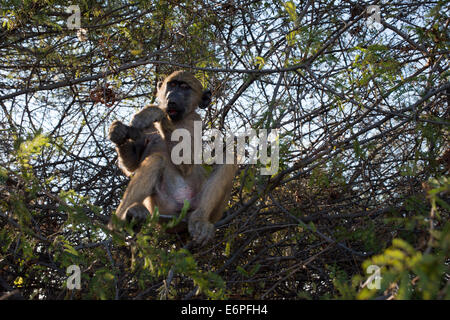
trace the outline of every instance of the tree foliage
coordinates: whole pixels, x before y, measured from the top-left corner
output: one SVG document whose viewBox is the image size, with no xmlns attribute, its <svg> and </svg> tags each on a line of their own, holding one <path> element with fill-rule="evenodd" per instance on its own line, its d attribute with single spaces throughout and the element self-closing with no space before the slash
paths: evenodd
<svg viewBox="0 0 450 320">
<path fill-rule="evenodd" d="M 449 102 L 448 40 L 449 9 L 447 1 L 279 1 L 275 0 L 209 1 L 78 1 L 82 29 L 69 29 L 66 22 L 74 12 L 67 12 L 67 0 L 3 0 L 0 12 L 0 281 L 0 297 L 34 299 L 179 299 L 183 298 L 242 299 L 449 299 L 450 195 Z M 203 248 L 192 247 L 187 238 L 166 234 L 154 217 L 149 217 L 145 227 L 137 234 L 125 223 L 122 232 L 110 232 L 105 226 L 119 202 L 128 181 L 117 168 L 115 151 L 107 138 L 107 128 L 115 118 L 128 122 L 133 113 L 154 100 L 154 89 L 158 79 L 178 68 L 192 71 L 213 94 L 213 105 L 201 112 L 207 127 L 232 132 L 254 129 L 279 128 L 280 160 L 277 174 L 263 177 L 255 165 L 241 164 L 227 212 L 217 226 L 216 241 Z M 73 264 L 81 267 L 81 290 L 68 290 L 66 269 Z M 380 288 L 369 289 L 366 272 L 371 264 L 380 268 Z M 382 20 L 370 25 L 366 8 L 378 4 Z"/>
</svg>

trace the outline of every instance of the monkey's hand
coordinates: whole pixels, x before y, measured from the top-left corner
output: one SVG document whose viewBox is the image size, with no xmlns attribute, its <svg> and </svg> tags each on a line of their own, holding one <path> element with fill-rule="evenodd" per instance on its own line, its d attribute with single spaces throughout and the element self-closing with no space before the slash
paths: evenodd
<svg viewBox="0 0 450 320">
<path fill-rule="evenodd" d="M 195 243 L 203 246 L 204 245 L 211 240 L 214 236 L 215 231 L 215 227 L 212 223 L 207 220 L 205 220 L 203 212 L 201 209 L 198 209 L 193 212 L 189 218 L 188 225 L 188 229 Z"/>
<path fill-rule="evenodd" d="M 119 145 L 123 144 L 126 140 L 128 136 L 128 126 L 117 120 L 113 122 L 109 128 L 109 131 L 108 136 L 109 140 L 118 145 Z"/>
<path fill-rule="evenodd" d="M 153 126 L 153 123 L 161 121 L 165 116 L 165 112 L 156 106 L 147 106 L 133 116 L 131 122 L 131 126 L 138 129 L 144 129 Z"/>
</svg>

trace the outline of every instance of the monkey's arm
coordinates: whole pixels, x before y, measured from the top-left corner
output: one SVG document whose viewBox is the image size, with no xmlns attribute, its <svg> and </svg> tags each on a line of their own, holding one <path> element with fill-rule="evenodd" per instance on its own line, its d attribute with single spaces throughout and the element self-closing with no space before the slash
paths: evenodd
<svg viewBox="0 0 450 320">
<path fill-rule="evenodd" d="M 142 155 L 145 149 L 145 143 L 141 140 L 137 142 L 135 141 L 129 140 L 121 145 L 116 146 L 117 151 L 119 159 L 119 165 L 122 170 L 125 174 L 125 175 L 130 176 L 132 172 L 136 171 L 140 164 L 142 159 Z"/>
<path fill-rule="evenodd" d="M 110 127 L 109 132 L 109 139 L 116 144 L 116 148 L 118 153 L 120 166 L 123 172 L 128 176 L 138 168 L 142 159 L 148 140 L 144 132 L 156 131 L 154 124 L 154 122 L 163 120 L 166 116 L 164 112 L 158 107 L 153 105 L 149 105 L 133 115 L 130 126 L 126 125 L 119 121 L 114 121 Z"/>
<path fill-rule="evenodd" d="M 134 115 L 130 127 L 117 120 L 112 123 L 109 129 L 109 139 L 116 144 L 116 148 L 119 158 L 119 165 L 124 173 L 128 176 L 137 169 L 144 158 L 157 151 L 162 151 L 165 144 L 161 144 L 161 138 L 154 125 L 154 121 L 160 121 L 164 125 L 168 117 L 160 118 L 166 114 L 156 106 L 148 106 L 143 109 Z"/>
<path fill-rule="evenodd" d="M 158 122 L 167 116 L 166 115 L 163 110 L 158 107 L 154 105 L 148 105 L 138 112 L 133 115 L 131 122 L 131 127 L 133 127 L 141 130 L 146 129 L 152 129 L 156 130 L 154 126 L 154 122 Z"/>
<path fill-rule="evenodd" d="M 108 139 L 117 145 L 123 145 L 126 141 L 130 139 L 133 141 L 138 141 L 144 138 L 144 135 L 142 131 L 135 127 L 126 125 L 116 119 L 109 128 Z"/>
<path fill-rule="evenodd" d="M 145 148 L 145 136 L 142 131 L 131 126 L 126 125 L 119 121 L 114 121 L 109 128 L 109 139 L 116 144 L 116 149 L 118 154 L 120 167 L 124 172 L 128 176 L 138 168 L 141 158 L 141 156 Z"/>
</svg>

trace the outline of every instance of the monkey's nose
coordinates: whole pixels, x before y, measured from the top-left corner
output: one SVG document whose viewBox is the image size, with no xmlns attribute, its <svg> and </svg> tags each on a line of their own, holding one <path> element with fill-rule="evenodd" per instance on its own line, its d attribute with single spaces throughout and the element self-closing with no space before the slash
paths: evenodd
<svg viewBox="0 0 450 320">
<path fill-rule="evenodd" d="M 168 104 L 168 109 L 175 109 L 177 108 L 177 104 L 175 102 L 171 101 L 169 101 Z"/>
<path fill-rule="evenodd" d="M 169 115 L 169 116 L 173 117 L 177 116 L 178 112 L 178 107 L 176 103 L 174 102 L 168 102 L 167 112 Z"/>
</svg>

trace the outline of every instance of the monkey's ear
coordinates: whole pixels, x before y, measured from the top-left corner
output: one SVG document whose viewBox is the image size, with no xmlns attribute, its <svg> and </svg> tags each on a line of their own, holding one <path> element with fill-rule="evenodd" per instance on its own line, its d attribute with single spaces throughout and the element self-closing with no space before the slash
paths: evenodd
<svg viewBox="0 0 450 320">
<path fill-rule="evenodd" d="M 210 90 L 208 89 L 203 92 L 201 100 L 199 104 L 199 108 L 204 109 L 208 107 L 211 102 L 211 97 L 212 95 Z"/>
</svg>

